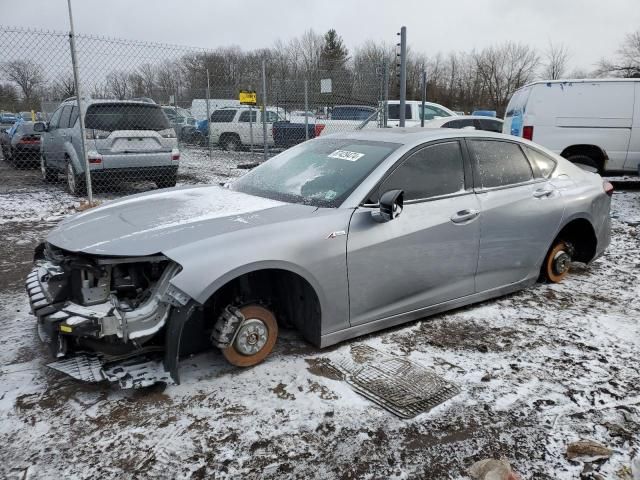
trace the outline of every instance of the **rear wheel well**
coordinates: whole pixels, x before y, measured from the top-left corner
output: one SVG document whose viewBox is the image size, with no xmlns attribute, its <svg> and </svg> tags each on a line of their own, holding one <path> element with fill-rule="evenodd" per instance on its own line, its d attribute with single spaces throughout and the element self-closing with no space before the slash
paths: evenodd
<svg viewBox="0 0 640 480">
<path fill-rule="evenodd" d="M 583 218 L 579 218 L 571 221 L 566 225 L 562 229 L 557 236 L 554 245 L 558 241 L 563 240 L 569 243 L 575 250 L 572 259 L 579 262 L 588 263 L 595 257 L 597 245 L 597 238 L 593 227 L 589 221 Z"/>
<path fill-rule="evenodd" d="M 573 145 L 566 148 L 562 151 L 561 156 L 567 159 L 577 156 L 586 156 L 592 159 L 595 163 L 599 171 L 603 172 L 607 156 L 606 154 L 599 146 L 583 144 L 584 145 Z"/>
<path fill-rule="evenodd" d="M 239 134 L 231 132 L 225 132 L 220 135 L 219 140 L 220 145 L 224 145 L 226 141 L 234 139 L 238 144 L 240 146 L 241 142 Z"/>
<path fill-rule="evenodd" d="M 212 322 L 216 320 L 226 306 L 232 304 L 239 306 L 254 303 L 258 303 L 273 311 L 279 326 L 295 328 L 303 335 L 305 339 L 316 345 L 320 345 L 320 329 L 321 311 L 319 299 L 315 291 L 308 281 L 301 276 L 288 270 L 278 269 L 265 269 L 246 273 L 230 281 L 215 292 L 205 303 L 205 318 Z"/>
</svg>

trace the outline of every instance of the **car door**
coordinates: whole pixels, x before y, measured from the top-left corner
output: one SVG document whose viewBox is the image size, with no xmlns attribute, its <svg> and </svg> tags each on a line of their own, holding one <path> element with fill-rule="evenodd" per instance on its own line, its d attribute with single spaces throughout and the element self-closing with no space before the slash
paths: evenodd
<svg viewBox="0 0 640 480">
<path fill-rule="evenodd" d="M 425 146 L 409 154 L 391 170 L 372 195 L 377 200 L 382 193 L 396 188 L 404 191 L 404 207 L 399 217 L 385 223 L 377 223 L 371 215 L 378 207 L 366 203 L 355 211 L 350 222 L 347 246 L 347 255 L 351 325 L 357 325 L 423 308 L 473 293 L 479 241 L 478 202 L 471 188 L 471 174 L 459 140 L 449 140 Z"/>
<path fill-rule="evenodd" d="M 59 130 L 58 128 L 62 112 L 65 107 L 61 106 L 54 112 L 48 125 L 48 130 L 42 134 L 42 151 L 46 158 L 47 163 L 50 167 L 59 168 L 63 154 L 60 147 L 58 139 L 59 139 Z"/>
<path fill-rule="evenodd" d="M 251 108 L 240 112 L 238 119 L 238 132 L 243 143 L 247 145 L 261 145 L 263 136 L 262 125 L 257 123 L 258 117 L 258 113 L 256 109 Z"/>
<path fill-rule="evenodd" d="M 493 139 L 468 139 L 467 144 L 474 169 L 474 182 L 480 206 L 480 243 L 478 265 L 476 276 L 476 292 L 485 291 L 513 284 L 539 275 L 540 264 L 557 231 L 564 212 L 564 202 L 558 189 L 547 178 L 536 178 L 530 163 L 518 143 Z"/>
</svg>

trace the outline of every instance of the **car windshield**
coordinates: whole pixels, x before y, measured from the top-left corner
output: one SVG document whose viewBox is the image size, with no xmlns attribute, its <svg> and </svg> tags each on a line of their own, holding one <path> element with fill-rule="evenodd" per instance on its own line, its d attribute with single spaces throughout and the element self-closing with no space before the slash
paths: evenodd
<svg viewBox="0 0 640 480">
<path fill-rule="evenodd" d="M 232 184 L 231 189 L 250 194 L 293 203 L 300 203 L 322 207 L 338 207 L 354 189 L 388 156 L 402 145 L 394 143 L 335 138 L 337 139 L 319 139 L 301 144 L 274 157 L 253 170 Z"/>
<path fill-rule="evenodd" d="M 105 103 L 101 103 L 90 106 L 87 111 L 85 122 L 85 128 L 107 131 L 126 130 L 150 130 L 159 131 L 171 128 L 170 127 L 168 120 L 158 105 L 151 104 Z"/>
</svg>

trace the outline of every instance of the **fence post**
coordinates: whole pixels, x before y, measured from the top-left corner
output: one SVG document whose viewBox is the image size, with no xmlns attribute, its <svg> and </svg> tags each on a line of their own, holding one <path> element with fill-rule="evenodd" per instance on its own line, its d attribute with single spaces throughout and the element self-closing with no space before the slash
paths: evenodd
<svg viewBox="0 0 640 480">
<path fill-rule="evenodd" d="M 305 140 L 309 140 L 308 127 L 308 81 L 305 77 L 304 84 L 304 95 L 305 127 Z"/>
<path fill-rule="evenodd" d="M 406 111 L 405 112 L 406 104 L 406 27 L 402 26 L 400 34 L 401 40 L 400 45 L 401 49 L 400 56 L 400 98 L 399 127 L 405 127 Z"/>
<path fill-rule="evenodd" d="M 388 111 L 389 89 L 389 69 L 388 62 L 386 59 L 384 62 L 384 93 L 383 99 L 384 105 L 383 122 L 383 126 L 386 128 L 388 125 L 389 109 Z"/>
<path fill-rule="evenodd" d="M 209 70 L 207 67 L 206 72 L 207 79 L 206 100 L 206 105 L 207 119 L 206 126 L 207 130 L 206 137 L 209 155 L 209 160 L 213 159 L 212 158 L 212 146 L 209 140 L 210 130 L 211 115 L 210 108 L 210 81 Z"/>
<path fill-rule="evenodd" d="M 267 112 L 266 108 L 267 100 L 266 74 L 266 61 L 262 59 L 262 82 L 263 86 L 262 105 L 263 105 L 262 112 L 263 134 L 263 141 L 264 145 L 263 158 L 266 161 L 268 158 L 267 130 L 267 125 L 266 118 Z"/>
<path fill-rule="evenodd" d="M 82 105 L 80 89 L 80 84 L 78 72 L 75 43 L 75 35 L 72 15 L 71 0 L 67 0 L 70 26 L 70 31 L 69 35 L 71 55 L 73 73 L 74 77 L 74 84 L 80 129 L 82 153 L 85 166 L 85 178 L 88 201 L 90 206 L 93 206 L 93 200 L 91 176 L 89 168 L 90 167 L 85 142 L 84 114 L 82 110 Z"/>
<path fill-rule="evenodd" d="M 422 95 L 421 114 L 420 112 L 421 120 L 421 127 L 424 127 L 425 119 L 425 114 L 426 92 L 426 72 L 427 71 L 423 70 L 422 75 Z"/>
</svg>

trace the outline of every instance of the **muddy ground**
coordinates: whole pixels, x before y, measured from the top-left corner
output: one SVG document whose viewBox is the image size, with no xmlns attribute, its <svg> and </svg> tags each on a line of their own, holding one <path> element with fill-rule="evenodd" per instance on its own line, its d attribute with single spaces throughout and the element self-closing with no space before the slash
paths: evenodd
<svg viewBox="0 0 640 480">
<path fill-rule="evenodd" d="M 640 191 L 622 191 L 613 195 L 613 241 L 605 256 L 589 267 L 576 265 L 567 281 L 557 285 L 537 285 L 519 293 L 347 342 L 326 350 L 316 350 L 290 331 L 285 331 L 267 362 L 250 369 L 231 368 L 217 352 L 205 353 L 181 362 L 182 385 L 123 392 L 114 386 L 83 384 L 45 368 L 50 357 L 39 343 L 21 284 L 30 267 L 33 247 L 59 219 L 74 211 L 79 202 L 55 185 L 44 188 L 33 171 L 15 171 L 0 162 L 3 183 L 0 194 L 0 326 L 0 478 L 300 478 L 311 479 L 394 478 L 461 479 L 472 462 L 486 457 L 507 458 L 524 479 L 578 479 L 586 465 L 565 460 L 566 444 L 577 439 L 595 439 L 614 449 L 610 460 L 591 465 L 607 479 L 630 479 L 630 462 L 640 447 Z M 432 411 L 403 421 L 354 393 L 328 365 L 347 355 L 360 343 L 425 365 L 461 387 L 461 393 Z"/>
</svg>

